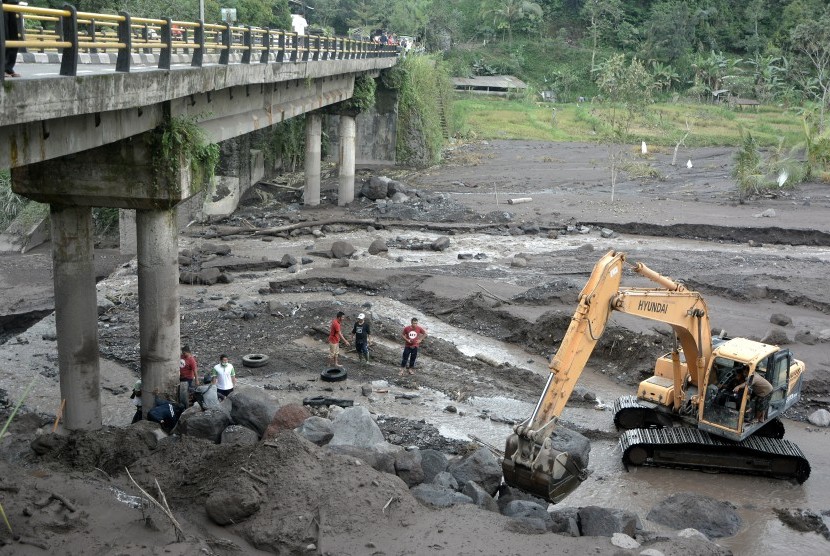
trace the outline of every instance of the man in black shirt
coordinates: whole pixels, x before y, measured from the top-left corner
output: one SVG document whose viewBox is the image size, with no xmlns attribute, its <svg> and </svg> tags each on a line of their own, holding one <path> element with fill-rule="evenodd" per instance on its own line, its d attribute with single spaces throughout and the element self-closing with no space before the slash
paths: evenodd
<svg viewBox="0 0 830 556">
<path fill-rule="evenodd" d="M 365 315 L 361 313 L 357 316 L 357 320 L 354 325 L 352 332 L 356 349 L 358 354 L 359 360 L 364 361 L 368 363 L 369 359 L 369 351 L 368 347 L 370 338 L 370 328 L 369 323 L 365 322 Z"/>
</svg>

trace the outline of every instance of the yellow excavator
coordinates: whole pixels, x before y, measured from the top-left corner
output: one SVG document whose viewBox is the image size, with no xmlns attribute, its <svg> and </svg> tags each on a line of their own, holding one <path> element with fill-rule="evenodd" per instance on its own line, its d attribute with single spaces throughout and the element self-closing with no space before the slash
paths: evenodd
<svg viewBox="0 0 830 556">
<path fill-rule="evenodd" d="M 620 398 L 614 404 L 616 426 L 624 430 L 619 441 L 625 465 L 647 465 L 752 474 L 794 479 L 802 484 L 809 476 L 810 466 L 799 447 L 783 439 L 784 428 L 778 416 L 799 400 L 805 365 L 787 349 L 742 338 L 712 337 L 708 309 L 701 295 L 639 263 L 630 266 L 634 272 L 654 282 L 659 287 L 620 287 L 626 263 L 625 253 L 610 251 L 598 261 L 580 294 L 578 305 L 568 329 L 549 366 L 551 371 L 543 392 L 530 418 L 517 425 L 507 442 L 502 466 L 506 483 L 557 503 L 587 478 L 589 472 L 567 453 L 556 449 L 551 438 L 565 406 L 613 311 L 634 315 L 670 325 L 680 346 L 656 360 L 653 375 L 639 384 L 637 395 Z"/>
</svg>

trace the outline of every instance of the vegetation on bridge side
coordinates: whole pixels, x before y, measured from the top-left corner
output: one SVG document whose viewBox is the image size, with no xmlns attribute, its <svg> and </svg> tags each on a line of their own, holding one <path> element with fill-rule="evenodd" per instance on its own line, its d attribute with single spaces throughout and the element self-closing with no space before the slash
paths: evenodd
<svg viewBox="0 0 830 556">
<path fill-rule="evenodd" d="M 198 125 L 198 118 L 194 116 L 181 116 L 170 118 L 150 134 L 148 139 L 156 187 L 164 183 L 178 185 L 182 161 L 189 161 L 193 188 L 197 191 L 209 184 L 215 174 L 215 170 L 219 162 L 220 152 L 219 145 L 208 142 L 204 132 Z"/>
</svg>

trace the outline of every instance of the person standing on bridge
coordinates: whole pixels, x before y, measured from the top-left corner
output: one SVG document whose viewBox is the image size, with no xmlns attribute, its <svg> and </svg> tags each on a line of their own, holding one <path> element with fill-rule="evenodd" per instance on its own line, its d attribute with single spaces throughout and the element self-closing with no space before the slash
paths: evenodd
<svg viewBox="0 0 830 556">
<path fill-rule="evenodd" d="M 18 25 L 18 14 L 4 11 L 5 41 L 15 41 L 19 40 Z M 4 72 L 6 77 L 21 77 L 14 69 L 17 57 L 18 48 L 5 48 Z M 2 0 L 2 4 L 19 4 L 19 0 Z"/>
</svg>

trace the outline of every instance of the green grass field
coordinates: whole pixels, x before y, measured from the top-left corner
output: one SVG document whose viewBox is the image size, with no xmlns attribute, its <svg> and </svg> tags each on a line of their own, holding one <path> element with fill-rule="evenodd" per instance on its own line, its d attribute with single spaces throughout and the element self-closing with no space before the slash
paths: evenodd
<svg viewBox="0 0 830 556">
<path fill-rule="evenodd" d="M 751 132 L 761 146 L 772 147 L 782 144 L 789 149 L 805 141 L 801 116 L 794 110 L 772 107 L 733 109 L 724 106 L 708 104 L 663 103 L 650 105 L 645 114 L 639 116 L 631 127 L 630 142 L 638 144 L 641 140 L 653 145 L 672 146 L 685 135 L 688 123 L 690 132 L 685 141 L 686 146 L 739 146 L 741 142 L 741 128 Z M 556 141 L 590 142 L 599 141 L 603 131 L 603 113 L 609 108 L 600 104 L 550 104 L 481 96 L 458 95 L 453 106 L 453 129 L 462 137 L 485 139 L 526 139 Z"/>
</svg>

